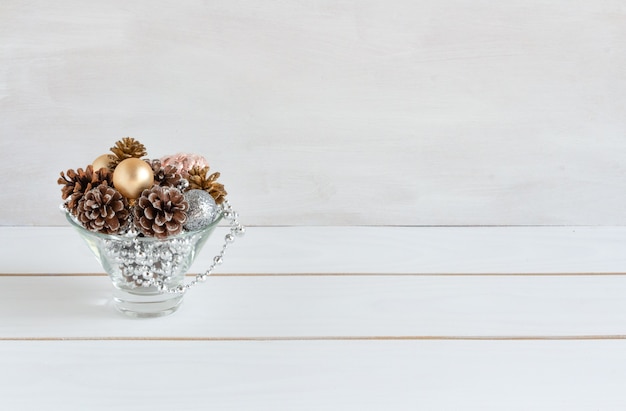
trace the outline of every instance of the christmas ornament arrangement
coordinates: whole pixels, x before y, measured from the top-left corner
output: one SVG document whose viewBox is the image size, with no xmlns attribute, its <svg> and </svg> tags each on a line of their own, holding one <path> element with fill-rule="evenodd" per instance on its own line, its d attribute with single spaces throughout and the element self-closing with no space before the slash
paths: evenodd
<svg viewBox="0 0 626 411">
<path fill-rule="evenodd" d="M 169 314 L 177 309 L 186 290 L 205 279 L 223 259 L 226 249 L 244 230 L 227 199 L 224 185 L 218 182 L 219 172 L 209 172 L 210 168 L 205 158 L 196 154 L 180 153 L 148 160 L 145 146 L 133 138 L 125 136 L 110 149 L 111 153 L 99 156 L 88 166 L 61 172 L 58 182 L 62 187 L 63 209 L 68 220 L 80 233 L 113 281 L 116 307 L 125 314 L 136 317 L 149 317 Z M 225 235 L 222 249 L 214 258 L 209 268 L 187 284 L 183 284 L 185 274 L 202 246 L 222 218 L 230 222 L 230 231 Z"/>
</svg>

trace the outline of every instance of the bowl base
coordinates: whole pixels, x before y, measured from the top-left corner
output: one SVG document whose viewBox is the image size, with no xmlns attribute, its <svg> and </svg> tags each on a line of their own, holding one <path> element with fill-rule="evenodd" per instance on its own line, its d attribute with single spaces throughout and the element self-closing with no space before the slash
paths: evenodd
<svg viewBox="0 0 626 411">
<path fill-rule="evenodd" d="M 127 316 L 135 318 L 149 318 L 165 316 L 173 313 L 181 306 L 183 295 L 145 291 L 140 293 L 114 288 L 113 295 L 114 305 L 116 309 Z M 137 290 L 143 291 L 141 288 Z"/>
</svg>

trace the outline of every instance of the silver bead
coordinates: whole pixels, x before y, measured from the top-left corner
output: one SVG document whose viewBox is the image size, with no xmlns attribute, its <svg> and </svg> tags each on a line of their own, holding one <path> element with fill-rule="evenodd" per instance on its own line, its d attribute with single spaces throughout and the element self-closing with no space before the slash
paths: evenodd
<svg viewBox="0 0 626 411">
<path fill-rule="evenodd" d="M 223 215 L 226 220 L 236 220 L 239 216 L 237 212 L 231 210 L 229 211 L 225 211 Z"/>
<path fill-rule="evenodd" d="M 217 265 L 219 265 L 223 263 L 223 257 L 220 255 L 214 257 L 214 263 Z"/>
<path fill-rule="evenodd" d="M 235 237 L 231 234 L 227 234 L 225 237 L 225 241 L 228 243 L 232 243 L 235 239 Z"/>
</svg>

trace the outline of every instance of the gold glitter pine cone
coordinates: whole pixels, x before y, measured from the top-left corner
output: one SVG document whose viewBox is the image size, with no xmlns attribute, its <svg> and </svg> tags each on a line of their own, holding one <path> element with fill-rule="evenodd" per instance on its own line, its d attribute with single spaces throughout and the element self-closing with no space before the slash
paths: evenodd
<svg viewBox="0 0 626 411">
<path fill-rule="evenodd" d="M 138 199 L 134 208 L 134 223 L 138 230 L 147 236 L 163 239 L 169 236 L 178 234 L 182 232 L 183 226 L 187 219 L 186 212 L 189 206 L 182 192 L 176 188 L 172 187 L 163 187 L 156 185 L 151 188 L 144 190 Z"/>
<path fill-rule="evenodd" d="M 125 137 L 115 143 L 115 146 L 110 148 L 110 151 L 113 152 L 115 158 L 113 159 L 112 164 L 113 168 L 122 161 L 129 158 L 140 158 L 147 155 L 146 147 L 143 144 L 131 137 Z"/>
<path fill-rule="evenodd" d="M 194 166 L 189 172 L 187 178 L 189 182 L 189 189 L 198 189 L 206 191 L 213 197 L 217 204 L 222 204 L 227 194 L 225 190 L 224 186 L 216 181 L 220 175 L 219 171 L 211 174 L 212 175 L 207 176 L 209 170 L 208 166 L 204 167 Z"/>
<path fill-rule="evenodd" d="M 130 215 L 127 200 L 118 191 L 111 187 L 110 188 L 106 182 L 86 192 L 78 203 L 76 211 L 76 216 L 83 226 L 89 230 L 106 234 L 116 234 L 127 225 Z"/>
</svg>

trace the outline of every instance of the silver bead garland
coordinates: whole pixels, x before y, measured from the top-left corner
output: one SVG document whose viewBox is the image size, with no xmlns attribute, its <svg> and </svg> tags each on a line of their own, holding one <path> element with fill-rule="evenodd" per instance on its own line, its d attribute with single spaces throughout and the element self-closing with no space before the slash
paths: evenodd
<svg viewBox="0 0 626 411">
<path fill-rule="evenodd" d="M 223 218 L 230 223 L 230 232 L 224 236 L 224 242 L 220 251 L 213 259 L 211 264 L 205 272 L 196 275 L 195 279 L 186 284 L 179 285 L 172 288 L 167 287 L 163 280 L 157 280 L 155 284 L 158 290 L 162 293 L 170 293 L 183 294 L 189 289 L 199 283 L 204 282 L 217 266 L 223 263 L 224 256 L 227 248 L 235 241 L 236 237 L 242 237 L 245 233 L 245 228 L 238 220 L 238 213 L 233 210 L 228 200 L 224 200 L 223 205 Z"/>
<path fill-rule="evenodd" d="M 219 253 L 214 256 L 208 269 L 203 273 L 197 274 L 195 279 L 186 284 L 169 287 L 165 284 L 172 280 L 171 273 L 175 273 L 185 269 L 186 264 L 184 256 L 189 254 L 194 247 L 200 233 L 182 238 L 173 238 L 158 242 L 142 241 L 138 240 L 138 233 L 131 223 L 122 234 L 103 239 L 99 254 L 114 266 L 116 274 L 109 274 L 113 277 L 118 275 L 120 281 L 129 289 L 155 287 L 160 293 L 183 294 L 190 288 L 199 283 L 204 282 L 217 266 L 222 264 L 226 250 L 237 238 L 243 236 L 246 228 L 238 221 L 238 215 L 226 199 L 221 206 L 223 218 L 229 222 L 230 230 L 224 237 L 224 242 Z M 68 211 L 64 203 L 60 208 L 78 227 L 82 227 L 81 223 L 72 215 Z M 80 231 L 89 232 L 85 228 Z"/>
</svg>

